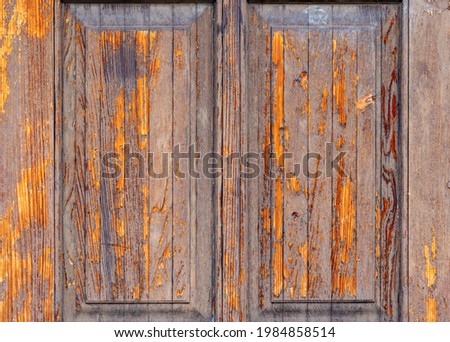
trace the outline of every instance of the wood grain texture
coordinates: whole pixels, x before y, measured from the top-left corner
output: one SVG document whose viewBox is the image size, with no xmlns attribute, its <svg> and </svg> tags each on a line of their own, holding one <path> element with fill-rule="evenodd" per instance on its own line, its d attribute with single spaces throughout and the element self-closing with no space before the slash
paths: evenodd
<svg viewBox="0 0 450 342">
<path fill-rule="evenodd" d="M 309 205 L 308 286 L 308 300 L 326 300 L 331 298 L 331 252 L 330 248 L 331 242 L 330 230 L 332 217 L 332 208 L 330 204 L 332 200 L 332 179 L 326 175 L 327 159 L 331 157 L 330 151 L 326 145 L 332 141 L 333 79 L 332 78 L 333 62 L 332 43 L 333 33 L 329 30 L 310 28 L 309 33 L 309 80 L 308 85 L 310 89 L 310 114 L 308 147 L 311 152 L 316 154 L 310 165 L 311 169 L 310 173 L 314 178 L 308 180 Z M 308 320 L 319 318 L 327 321 L 331 319 L 330 313 L 331 305 L 323 303 L 319 304 L 307 304 Z M 332 18 L 331 13 L 332 7 L 325 9 L 326 19 L 323 24 L 329 24 Z M 322 311 L 323 315 L 317 315 L 318 311 Z M 314 19 L 314 12 L 309 15 Z"/>
<path fill-rule="evenodd" d="M 212 44 L 212 34 L 199 41 L 199 32 L 211 24 L 211 5 L 118 5 L 65 5 L 63 17 L 62 73 L 63 101 L 62 107 L 64 200 L 63 228 L 65 264 L 64 320 L 202 320 L 211 318 L 211 287 L 206 285 L 210 280 L 212 244 L 211 204 L 205 204 L 198 210 L 197 193 L 201 187 L 202 197 L 212 198 L 212 182 L 188 173 L 189 160 L 183 159 L 184 165 L 180 171 L 171 154 L 177 148 L 186 155 L 191 144 L 196 150 L 209 151 L 213 148 L 211 130 L 200 139 L 197 129 L 205 133 L 212 124 L 208 117 L 212 110 L 212 94 L 203 90 L 213 79 L 211 59 L 206 60 Z M 200 58 L 204 64 L 201 73 L 198 66 Z"/>
<path fill-rule="evenodd" d="M 164 236 L 171 255 L 171 272 L 155 271 L 155 260 L 147 250 L 158 247 L 157 234 L 148 229 L 153 207 L 161 208 L 161 198 L 154 199 L 150 182 L 140 179 L 135 172 L 123 182 L 123 190 L 115 191 L 121 181 L 108 185 L 100 180 L 100 147 L 110 145 L 114 151 L 122 136 L 132 149 L 147 153 L 158 142 L 150 135 L 156 124 L 174 130 L 164 144 L 186 146 L 194 137 L 201 151 L 265 151 L 260 170 L 271 171 L 270 148 L 272 138 L 272 38 L 270 21 L 282 27 L 284 45 L 288 26 L 330 25 L 332 6 L 250 4 L 247 16 L 244 2 L 235 0 L 217 1 L 215 5 L 80 5 L 84 20 L 94 27 L 109 25 L 107 32 L 120 31 L 116 41 L 111 37 L 110 44 L 122 43 L 115 60 L 135 62 L 113 68 L 95 62 L 111 53 L 98 30 L 86 30 L 71 18 L 66 22 L 65 6 L 51 0 L 5 0 L 0 5 L 0 130 L 2 133 L 0 173 L 0 321 L 49 321 L 56 320 L 410 320 L 410 321 L 449 321 L 449 73 L 446 63 L 450 57 L 448 0 L 404 1 L 403 21 L 386 6 L 383 24 L 375 29 L 375 44 L 369 31 L 357 31 L 358 63 L 367 65 L 366 74 L 358 68 L 357 104 L 356 171 L 375 157 L 375 174 L 382 175 L 374 180 L 369 173 L 356 172 L 356 277 L 370 277 L 375 267 L 375 282 L 356 287 L 356 298 L 369 298 L 373 292 L 377 305 L 382 305 L 378 314 L 365 309 L 365 304 L 334 304 L 320 302 L 331 297 L 331 206 L 333 189 L 330 178 L 307 181 L 307 233 L 295 234 L 295 222 L 287 214 L 298 207 L 290 183 L 283 182 L 282 302 L 273 303 L 272 258 L 272 182 L 267 175 L 245 182 L 240 178 L 240 168 L 233 167 L 231 180 L 197 183 L 174 179 L 171 184 L 173 204 L 168 217 L 173 237 Z M 310 115 L 307 143 L 310 149 L 324 150 L 324 141 L 332 136 L 332 57 L 329 31 L 309 27 L 309 70 L 301 70 L 294 88 L 285 75 L 295 75 L 297 58 L 284 51 L 284 95 L 309 92 Z M 168 42 L 167 79 L 175 99 L 162 107 L 171 106 L 170 116 L 178 118 L 171 128 L 142 114 L 152 111 L 155 94 L 152 95 L 155 49 L 149 49 L 158 29 L 149 28 L 179 23 L 165 39 Z M 302 255 L 293 253 L 289 239 L 307 243 L 307 270 L 306 303 L 283 303 L 292 288 L 301 300 L 301 287 L 298 287 L 299 277 L 283 277 L 304 270 Z M 354 5 L 341 15 L 338 10 L 333 13 L 351 26 L 378 17 L 381 6 Z M 283 138 L 283 149 L 300 150 L 305 137 L 295 130 L 295 103 L 284 100 L 289 139 Z M 152 279 L 170 281 L 157 296 L 178 304 L 150 303 Z M 100 205 L 104 195 L 116 198 L 117 210 Z M 63 251 L 63 235 L 71 234 L 76 242 Z M 375 53 L 377 59 L 386 61 L 386 69 L 364 57 Z M 215 253 L 214 290 L 211 280 L 212 259 L 203 256 Z M 206 13 L 186 33 L 184 27 L 201 13 Z M 302 88 L 301 72 L 307 71 L 308 92 Z M 361 252 L 372 249 L 376 259 L 360 258 Z M 402 74 L 397 68 L 400 61 L 410 60 Z M 361 240 L 361 234 L 375 229 L 375 236 Z M 400 279 L 399 267 L 406 268 L 409 278 Z M 184 248 L 188 244 L 204 244 L 204 249 Z M 189 258 L 197 266 L 187 269 L 183 261 Z M 114 297 L 123 303 L 100 305 Z M 109 77 L 116 79 L 118 87 L 108 86 Z M 63 107 L 76 115 L 63 118 Z M 396 37 L 403 25 L 402 47 Z M 100 7 L 110 13 L 100 21 Z M 178 116 L 187 110 L 197 118 Z M 164 226 L 165 217 L 157 222 L 160 233 Z M 111 127 L 112 116 L 123 124 Z M 188 302 L 201 297 L 193 310 Z M 372 142 L 383 149 L 366 149 Z M 165 183 L 157 186 L 164 198 Z M 97 135 L 103 126 L 110 134 Z M 123 230 L 122 223 L 138 229 Z M 213 59 L 218 72 L 213 78 Z M 137 299 L 147 304 L 129 304 Z M 320 73 L 328 64 L 327 76 Z M 87 86 L 96 92 L 81 91 Z M 67 91 L 67 84 L 78 91 Z M 86 230 L 76 230 L 74 223 Z"/>
<path fill-rule="evenodd" d="M 245 93 L 244 52 L 244 27 L 240 18 L 246 17 L 246 3 L 239 0 L 224 0 L 218 3 L 221 19 L 221 42 L 220 70 L 222 83 L 221 90 L 221 104 L 219 124 L 222 130 L 222 142 L 219 148 L 224 162 L 220 199 L 221 203 L 221 211 L 220 215 L 222 256 L 221 269 L 221 311 L 218 315 L 218 320 L 229 321 L 240 321 L 247 320 L 247 298 L 246 291 L 248 275 L 248 270 L 246 265 L 247 245 L 247 223 L 245 193 L 246 186 L 245 181 L 241 176 L 241 168 L 240 157 L 246 146 L 245 126 L 246 122 L 243 97 Z"/>
<path fill-rule="evenodd" d="M 0 189 L 0 321 L 51 321 L 55 320 L 54 299 L 54 217 L 53 213 L 54 201 L 54 149 L 53 136 L 54 132 L 53 39 L 53 1 L 33 0 L 5 0 L 0 3 L 0 130 L 1 134 Z"/>
<path fill-rule="evenodd" d="M 450 143 L 449 109 L 450 71 L 448 64 L 450 57 L 450 13 L 448 1 L 410 1 L 409 80 L 409 142 L 409 239 L 410 243 L 409 250 L 409 321 L 450 321 L 450 293 L 448 285 L 450 280 L 450 232 L 449 228 L 450 214 L 449 208 L 450 202 L 449 176 L 450 154 L 448 147 Z"/>
<path fill-rule="evenodd" d="M 253 128 L 250 133 L 258 137 L 258 144 L 252 146 L 267 155 L 269 150 L 272 154 L 270 162 L 262 161 L 261 167 L 266 169 L 265 175 L 248 191 L 259 194 L 259 206 L 249 203 L 250 210 L 258 210 L 258 216 L 250 213 L 250 226 L 257 225 L 258 236 L 251 237 L 259 242 L 251 243 L 253 256 L 260 264 L 258 296 L 253 297 L 251 317 L 274 320 L 378 320 L 384 299 L 376 289 L 383 285 L 381 292 L 388 298 L 400 289 L 395 280 L 400 266 L 395 259 L 400 253 L 398 244 L 393 245 L 381 258 L 386 272 L 380 277 L 382 264 L 375 261 L 381 249 L 377 245 L 377 184 L 381 187 L 381 156 L 382 146 L 376 135 L 381 129 L 382 119 L 381 76 L 377 71 L 392 66 L 390 76 L 398 77 L 398 60 L 393 53 L 380 58 L 383 41 L 380 33 L 388 15 L 382 9 L 397 13 L 397 6 L 375 6 L 368 8 L 363 5 L 328 6 L 300 5 L 284 6 L 250 4 L 249 19 L 250 51 L 255 50 L 255 59 L 249 59 L 250 80 L 249 89 L 256 97 L 248 103 Z M 391 141 L 392 134 L 398 134 L 399 126 L 391 119 L 385 139 Z M 387 203 L 395 203 L 391 196 L 401 196 L 396 188 L 394 194 L 384 191 Z M 394 177 L 398 178 L 399 166 L 394 159 L 390 168 Z M 391 238 L 386 221 L 381 228 L 384 239 Z M 398 31 L 394 30 L 392 34 L 393 45 L 399 43 Z M 399 228 L 398 218 L 394 215 L 395 233 Z M 271 286 L 267 286 L 267 274 L 271 275 Z M 393 104 L 398 107 L 397 94 Z M 396 203 L 391 210 L 399 209 Z M 300 168 L 298 176 L 294 167 Z M 398 304 L 392 299 L 392 307 Z"/>
<path fill-rule="evenodd" d="M 397 320 L 399 312 L 398 305 L 398 299 L 400 251 L 400 217 L 399 206 L 401 195 L 399 181 L 400 165 L 399 150 L 399 125 L 400 117 L 399 108 L 400 90 L 398 54 L 400 43 L 398 38 L 399 26 L 398 12 L 393 8 L 386 6 L 382 8 L 383 22 L 381 26 L 382 42 L 381 57 L 385 62 L 382 67 L 381 104 L 381 233 L 381 275 L 382 283 L 381 294 L 383 308 L 385 314 L 384 318 L 390 320 Z"/>
</svg>

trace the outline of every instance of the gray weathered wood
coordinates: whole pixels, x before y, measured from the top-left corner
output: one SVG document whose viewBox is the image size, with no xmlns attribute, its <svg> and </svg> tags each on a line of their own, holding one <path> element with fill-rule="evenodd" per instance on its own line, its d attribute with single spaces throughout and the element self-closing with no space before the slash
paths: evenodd
<svg viewBox="0 0 450 342">
<path fill-rule="evenodd" d="M 205 132 L 212 124 L 207 115 L 212 111 L 212 93 L 205 90 L 212 78 L 212 63 L 208 57 L 212 44 L 212 36 L 199 40 L 199 30 L 204 31 L 212 23 L 211 5 L 72 5 L 65 6 L 63 48 L 64 53 L 63 104 L 63 148 L 65 208 L 63 221 L 66 282 L 63 316 L 65 320 L 162 320 L 211 319 L 211 288 L 203 286 L 211 280 L 212 227 L 210 205 L 198 206 L 197 188 L 209 199 L 212 193 L 211 180 L 173 174 L 173 165 L 170 154 L 177 144 L 185 154 L 191 144 L 204 152 L 212 149 L 212 131 Z M 117 176 L 108 178 L 103 173 L 113 171 L 101 161 L 107 152 L 114 152 L 121 173 Z M 184 159 L 184 173 L 189 163 Z M 204 64 L 200 72 L 199 60 Z"/>
<path fill-rule="evenodd" d="M 449 206 L 450 202 L 449 175 L 450 156 L 449 152 L 450 136 L 449 114 L 450 102 L 449 92 L 450 88 L 450 70 L 448 66 L 450 58 L 450 13 L 448 1 L 430 1 L 410 1 L 409 44 L 409 161 L 409 242 L 409 321 L 450 321 L 449 293 L 448 286 L 450 279 L 450 238 L 449 229 L 450 215 Z"/>
<path fill-rule="evenodd" d="M 250 91 L 256 97 L 249 102 L 250 121 L 255 123 L 251 134 L 258 136 L 259 145 L 250 145 L 262 152 L 263 144 L 269 144 L 274 156 L 268 168 L 273 173 L 269 188 L 264 189 L 264 177 L 250 189 L 261 197 L 259 206 L 248 204 L 251 210 L 259 209 L 259 228 L 250 230 L 259 234 L 251 237 L 260 243 L 253 244 L 252 257 L 260 263 L 258 296 L 254 294 L 251 317 L 275 320 L 378 320 L 385 298 L 398 294 L 399 286 L 391 279 L 401 267 L 390 258 L 400 254 L 399 245 L 392 246 L 393 251 L 382 255 L 382 263 L 377 263 L 377 201 L 376 184 L 381 184 L 381 174 L 376 172 L 381 158 L 381 145 L 376 139 L 376 125 L 383 121 L 376 119 L 381 116 L 381 82 L 376 71 L 392 65 L 398 78 L 398 59 L 385 55 L 384 59 L 377 54 L 383 42 L 379 33 L 387 16 L 382 7 L 396 14 L 399 6 L 329 5 L 250 5 L 249 18 L 249 51 L 255 50 L 255 58 L 248 61 L 251 78 Z M 299 184 L 288 182 L 294 163 L 302 165 L 302 157 L 307 153 L 320 152 L 320 157 L 310 155 L 308 169 L 311 178 L 300 175 Z M 344 174 L 325 168 L 340 152 L 346 153 L 337 162 Z M 272 274 L 272 286 L 268 286 L 264 280 L 266 269 Z M 304 188 L 304 197 L 294 197 L 293 188 Z M 271 109 L 270 127 L 266 128 L 264 114 Z M 293 159 L 280 159 L 281 152 L 293 152 Z M 400 169 L 394 160 L 391 167 L 396 179 Z M 381 236 L 390 236 L 385 222 L 381 227 Z M 250 213 L 251 226 L 258 223 L 258 215 Z M 398 30 L 391 33 L 394 44 L 399 42 Z M 318 171 L 329 172 L 321 177 L 313 178 Z M 399 126 L 391 126 L 394 133 L 399 135 Z M 333 143 L 330 152 L 326 147 L 326 143 Z M 385 273 L 381 275 L 381 265 L 385 265 Z M 270 228 L 270 235 L 265 237 L 265 231 Z M 385 190 L 387 202 L 391 194 Z M 389 299 L 394 307 L 399 303 Z M 382 284 L 381 292 L 374 291 Z M 273 303 L 267 303 L 267 294 Z M 392 317 L 399 317 L 395 310 Z M 395 227 L 399 227 L 399 222 L 395 220 Z M 265 87 L 269 83 L 269 92 Z"/>
</svg>

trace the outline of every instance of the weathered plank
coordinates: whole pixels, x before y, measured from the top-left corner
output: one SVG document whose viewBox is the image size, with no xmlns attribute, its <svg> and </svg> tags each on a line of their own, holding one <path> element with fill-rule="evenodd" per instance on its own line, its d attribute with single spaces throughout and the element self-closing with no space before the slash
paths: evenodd
<svg viewBox="0 0 450 342">
<path fill-rule="evenodd" d="M 308 137 L 310 117 L 309 90 L 308 82 L 309 76 L 308 51 L 308 30 L 292 30 L 274 31 L 274 37 L 281 32 L 284 66 L 284 73 L 281 82 L 284 120 L 280 128 L 273 124 L 273 135 L 278 128 L 283 143 L 282 148 L 285 155 L 282 171 L 283 186 L 282 201 L 284 209 L 282 224 L 283 242 L 282 249 L 283 257 L 281 299 L 286 300 L 293 300 L 307 297 L 308 275 L 308 181 L 307 177 L 298 166 L 308 150 Z M 271 76 L 278 83 L 279 74 Z M 280 195 L 274 188 L 275 198 Z M 274 283 L 274 296 L 278 295 Z M 278 91 L 278 84 L 272 90 Z M 272 43 L 273 52 L 276 48 Z M 276 102 L 278 104 L 278 94 Z M 276 111 L 276 116 L 280 112 Z"/>
<path fill-rule="evenodd" d="M 377 186 L 380 182 L 379 164 L 381 145 L 377 137 L 376 125 L 381 122 L 381 98 L 376 98 L 382 86 L 377 71 L 382 69 L 385 63 L 378 53 L 382 43 L 378 33 L 381 29 L 382 6 L 345 5 L 288 5 L 255 5 L 250 6 L 249 20 L 250 30 L 250 49 L 256 49 L 253 59 L 249 60 L 250 75 L 260 73 L 252 77 L 249 90 L 255 97 L 249 102 L 250 120 L 256 125 L 251 134 L 258 136 L 258 145 L 250 145 L 261 151 L 267 142 L 274 157 L 267 166 L 271 174 L 267 179 L 270 191 L 264 188 L 264 177 L 249 190 L 262 196 L 259 205 L 248 203 L 251 211 L 258 207 L 259 222 L 258 237 L 259 246 L 251 241 L 252 255 L 261 265 L 259 277 L 258 295 L 252 298 L 252 309 L 259 311 L 258 319 L 377 320 L 380 312 L 379 286 L 380 282 L 376 243 Z M 291 176 L 294 164 L 299 164 L 304 174 L 300 174 L 299 183 Z M 386 272 L 384 293 L 388 293 L 388 287 L 398 294 L 399 287 L 394 284 L 390 285 Z M 266 267 L 272 274 L 272 287 L 269 291 L 264 276 Z M 295 197 L 292 192 L 300 184 L 305 197 Z M 268 127 L 263 115 L 267 112 L 266 105 L 271 112 L 271 123 Z M 390 264 L 387 268 L 396 273 L 399 269 L 399 264 Z M 386 56 L 385 61 L 398 68 L 398 60 L 392 60 Z M 256 213 L 250 213 L 250 221 L 256 225 Z M 392 13 L 396 13 L 398 6 L 386 6 Z M 287 154 L 281 159 L 282 152 L 294 152 L 293 159 Z M 267 304 L 266 293 L 272 296 L 272 303 Z M 297 209 L 305 206 L 305 218 Z M 398 32 L 393 32 L 393 39 L 398 40 Z M 331 148 L 327 148 L 327 142 L 333 142 Z M 398 134 L 399 126 L 392 129 Z"/>
<path fill-rule="evenodd" d="M 212 185 L 209 179 L 198 179 L 192 172 L 181 177 L 175 172 L 172 153 L 176 144 L 184 155 L 184 172 L 188 173 L 186 155 L 190 145 L 205 152 L 212 149 L 212 93 L 206 89 L 212 82 L 212 60 L 208 58 L 212 44 L 212 37 L 201 41 L 197 38 L 212 24 L 210 5 L 154 5 L 71 5 L 65 6 L 63 51 L 64 61 L 63 66 L 63 157 L 66 181 L 63 186 L 65 197 L 63 218 L 65 265 L 67 289 L 63 295 L 65 320 L 163 320 L 210 319 L 211 313 L 210 277 L 212 246 L 211 206 L 207 204 L 197 211 L 198 188 L 203 202 L 212 197 Z M 199 138 L 198 130 L 208 133 Z"/>
<path fill-rule="evenodd" d="M 332 34 L 330 30 L 317 29 L 310 27 L 309 58 L 310 116 L 309 141 L 309 151 L 314 154 L 312 160 L 310 173 L 313 178 L 309 180 L 309 218 L 308 259 L 309 268 L 308 281 L 308 300 L 331 300 L 331 237 L 330 233 L 331 223 L 332 179 L 327 168 L 327 159 L 332 157 L 326 146 L 332 142 L 332 83 Z M 327 320 L 331 319 L 329 314 L 318 315 L 313 312 L 322 310 L 325 304 L 317 305 L 308 304 L 308 311 L 312 317 Z M 324 12 L 329 16 L 327 22 L 331 22 L 331 7 Z M 330 306 L 326 305 L 328 311 Z"/>
<path fill-rule="evenodd" d="M 254 290 L 249 293 L 249 320 L 273 320 L 271 313 L 272 286 L 270 252 L 271 246 L 271 181 L 270 176 L 271 162 L 271 74 L 270 70 L 271 58 L 271 35 L 267 22 L 262 19 L 258 12 L 262 5 L 252 5 L 249 9 L 249 45 L 248 58 L 258 63 L 248 63 L 248 71 L 249 93 L 253 95 L 248 98 L 249 118 L 249 152 L 263 152 L 259 154 L 258 167 L 259 173 L 257 177 L 249 182 L 248 193 L 248 198 L 253 199 L 258 198 L 254 201 L 250 200 L 247 207 L 249 211 L 249 229 L 252 233 L 250 236 L 249 269 L 254 271 L 249 273 L 249 288 Z"/>
<path fill-rule="evenodd" d="M 409 44 L 409 155 L 409 257 L 409 321 L 450 321 L 449 293 L 448 286 L 450 279 L 450 256 L 449 252 L 450 240 L 449 224 L 450 218 L 450 190 L 449 177 L 450 155 L 449 149 L 450 141 L 449 111 L 450 105 L 450 71 L 448 64 L 450 57 L 450 13 L 448 1 L 410 1 Z"/>
<path fill-rule="evenodd" d="M 245 147 L 245 121 L 242 97 L 245 91 L 245 78 L 243 53 L 244 41 L 244 28 L 240 19 L 246 16 L 246 4 L 239 0 L 222 0 L 220 9 L 222 18 L 222 47 L 221 65 L 222 83 L 221 121 L 219 124 L 222 129 L 222 141 L 221 150 L 224 161 L 224 173 L 222 179 L 222 197 L 221 218 L 223 255 L 222 260 L 222 312 L 218 320 L 230 321 L 247 320 L 247 271 L 246 260 L 247 233 L 245 193 L 245 182 L 241 175 L 241 166 L 239 160 L 241 153 Z M 232 157 L 238 155 L 238 159 Z"/>
<path fill-rule="evenodd" d="M 51 321 L 55 319 L 54 302 L 54 229 L 53 202 L 54 197 L 53 154 L 54 150 L 53 137 L 54 128 L 53 113 L 54 78 L 53 63 L 53 0 L 4 0 L 0 5 L 0 108 L 1 154 L 0 171 L 1 175 L 0 190 L 0 321 Z"/>
</svg>

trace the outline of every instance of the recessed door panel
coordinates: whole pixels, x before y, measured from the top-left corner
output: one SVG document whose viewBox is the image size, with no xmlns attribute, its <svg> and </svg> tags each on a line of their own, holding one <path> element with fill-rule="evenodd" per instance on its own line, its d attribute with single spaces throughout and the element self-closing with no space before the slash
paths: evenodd
<svg viewBox="0 0 450 342">
<path fill-rule="evenodd" d="M 250 147 L 264 154 L 261 167 L 264 171 L 254 188 L 259 198 L 258 211 L 250 214 L 252 239 L 258 251 L 250 263 L 260 270 L 253 278 L 254 319 L 284 320 L 393 319 L 397 313 L 399 236 L 396 204 L 398 193 L 397 182 L 398 90 L 399 71 L 398 67 L 399 27 L 396 5 L 286 5 L 252 4 L 249 8 L 249 112 L 251 122 L 258 123 L 250 126 L 250 135 L 258 138 Z"/>
<path fill-rule="evenodd" d="M 131 319 L 135 320 L 210 319 L 211 315 L 211 285 L 212 235 L 212 184 L 210 180 L 179 173 L 189 170 L 173 161 L 171 153 L 175 150 L 186 153 L 191 145 L 200 152 L 212 150 L 212 93 L 206 90 L 212 89 L 212 6 L 199 4 L 159 5 L 87 5 L 71 4 L 64 7 L 63 24 L 63 64 L 64 206 L 63 229 L 65 267 L 64 316 L 70 319 Z"/>
</svg>

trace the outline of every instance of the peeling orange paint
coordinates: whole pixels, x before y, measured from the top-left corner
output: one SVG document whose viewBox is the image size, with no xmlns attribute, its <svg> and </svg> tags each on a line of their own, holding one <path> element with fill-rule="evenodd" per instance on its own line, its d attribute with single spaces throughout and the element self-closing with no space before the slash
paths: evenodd
<svg viewBox="0 0 450 342">
<path fill-rule="evenodd" d="M 43 312 L 43 319 L 47 321 L 53 321 L 53 280 L 54 282 L 52 255 L 52 246 L 45 246 L 37 257 L 37 264 L 35 265 L 32 260 L 34 256 L 31 249 L 25 251 L 17 245 L 29 234 L 29 230 L 35 228 L 44 229 L 48 226 L 46 200 L 47 202 L 46 175 L 51 162 L 49 158 L 44 159 L 41 157 L 39 161 L 34 163 L 31 167 L 25 168 L 21 171 L 21 176 L 16 185 L 15 200 L 11 201 L 0 221 L 0 286 L 4 292 L 0 294 L 0 321 L 29 321 L 31 317 L 31 301 L 39 301 Z M 34 293 L 30 287 L 34 281 L 38 281 L 42 287 L 49 290 L 42 298 L 34 298 Z M 31 148 L 27 144 L 33 140 L 32 131 L 27 131 L 26 148 Z M 34 277 L 37 270 L 38 278 Z"/>
<path fill-rule="evenodd" d="M 357 99 L 356 104 L 356 108 L 363 111 L 367 107 L 375 102 L 375 95 L 370 94 L 372 93 L 368 93 L 364 95 L 361 98 Z"/>
<path fill-rule="evenodd" d="M 281 170 L 284 166 L 284 149 L 283 145 L 284 117 L 284 81 L 285 77 L 284 72 L 284 41 L 282 32 L 278 31 L 273 34 L 272 49 L 272 62 L 275 68 L 275 83 L 274 96 L 275 98 L 273 112 L 275 116 L 273 122 L 273 127 L 272 132 L 276 163 Z M 273 255 L 273 295 L 276 297 L 280 296 L 284 285 L 283 254 L 282 232 L 283 228 L 283 186 L 280 174 L 275 181 L 275 206 L 273 216 L 274 241 L 273 246 L 274 250 Z"/>
<path fill-rule="evenodd" d="M 152 62 L 151 69 L 151 74 L 153 78 L 153 87 L 156 88 L 158 77 L 159 70 L 161 66 L 161 64 L 160 59 L 156 57 Z"/>
<path fill-rule="evenodd" d="M 306 298 L 307 294 L 308 278 L 308 274 L 307 270 L 304 270 L 302 274 L 301 282 L 300 287 L 300 295 L 305 298 Z"/>
<path fill-rule="evenodd" d="M 301 191 L 301 185 L 298 179 L 298 178 L 293 175 L 292 175 L 288 178 L 289 180 L 289 182 L 287 182 L 287 188 L 292 191 L 297 192 Z"/>
<path fill-rule="evenodd" d="M 135 35 L 136 35 L 136 51 L 138 55 L 142 55 L 145 57 L 149 56 L 148 55 L 149 49 L 149 38 L 148 31 L 144 31 L 138 30 Z"/>
<path fill-rule="evenodd" d="M 174 55 L 177 60 L 177 65 L 179 69 L 183 69 L 183 52 L 179 46 L 175 46 L 174 49 Z"/>
<path fill-rule="evenodd" d="M 426 267 L 425 276 L 427 280 L 427 286 L 429 287 L 433 286 L 436 280 L 436 272 L 437 272 L 436 268 L 432 264 L 432 260 L 435 260 L 436 256 L 436 236 L 433 236 L 432 239 L 431 247 L 431 251 L 430 252 L 430 247 L 427 245 L 424 246 L 424 255 L 426 262 Z M 434 228 L 433 231 L 434 233 Z"/>
<path fill-rule="evenodd" d="M 298 251 L 305 265 L 307 265 L 308 257 L 308 243 L 307 241 L 298 246 Z"/>
<path fill-rule="evenodd" d="M 335 105 L 337 109 L 338 115 L 338 122 L 345 127 L 347 119 L 347 114 L 345 106 L 347 101 L 346 96 L 346 90 L 345 67 L 345 60 L 344 62 L 342 47 L 340 47 L 339 60 L 337 57 L 333 59 L 333 76 L 335 80 L 333 83 L 333 96 Z"/>
<path fill-rule="evenodd" d="M 181 289 L 177 289 L 176 292 L 176 296 L 178 297 L 182 297 L 184 293 L 186 287 L 185 284 L 183 284 Z"/>
<path fill-rule="evenodd" d="M 149 237 L 149 222 L 148 195 L 148 191 L 147 184 L 143 183 L 141 189 L 143 200 L 143 239 L 144 243 L 143 244 L 143 248 L 145 267 L 145 275 L 146 293 L 149 293 L 150 265 Z"/>
<path fill-rule="evenodd" d="M 122 164 L 124 160 L 123 155 L 123 150 L 125 142 L 124 125 L 125 110 L 124 97 L 124 91 L 120 87 L 119 94 L 116 98 L 116 113 L 114 118 L 113 125 L 116 130 L 115 139 L 114 143 L 115 151 L 119 155 L 122 162 Z M 119 193 L 119 201 L 118 206 L 123 208 L 124 195 L 123 191 L 124 187 L 124 174 L 123 171 L 121 175 L 118 179 L 116 185 L 116 189 Z"/>
<path fill-rule="evenodd" d="M 325 115 L 327 106 L 328 96 L 328 89 L 326 88 L 323 89 L 321 106 L 322 114 L 321 123 L 318 129 L 320 134 L 323 135 L 325 130 Z"/>
<path fill-rule="evenodd" d="M 147 81 L 145 77 L 141 76 L 137 78 L 137 112 L 139 120 L 139 133 L 142 135 L 148 135 L 149 131 L 149 122 L 148 117 L 150 110 L 150 103 L 148 100 L 148 90 Z M 145 139 L 140 141 L 139 148 L 144 150 L 147 144 L 147 139 Z"/>
<path fill-rule="evenodd" d="M 298 52 L 296 47 L 298 44 L 294 39 L 294 38 L 290 33 L 290 31 L 287 31 L 286 35 L 287 37 L 285 44 L 286 51 L 288 51 L 292 53 L 297 61 L 300 68 L 302 67 L 302 61 L 301 56 Z"/>
<path fill-rule="evenodd" d="M 284 48 L 282 32 L 276 31 L 273 37 L 272 48 L 272 61 L 276 69 L 275 72 L 275 93 L 274 110 L 275 116 L 273 124 L 273 142 L 276 161 L 278 166 L 284 167 L 284 150 L 282 138 L 282 131 L 284 127 L 284 81 L 285 77 L 284 72 Z"/>
<path fill-rule="evenodd" d="M 27 34 L 25 38 L 34 39 L 40 39 L 46 37 L 53 23 L 53 3 L 41 0 L 30 1 L 26 0 L 17 0 L 12 8 L 9 17 L 6 5 L 2 3 L 2 14 L 0 17 L 0 34 L 1 32 L 0 47 L 0 114 L 5 113 L 5 107 L 10 91 L 10 86 L 8 78 L 8 70 L 7 66 L 9 57 L 15 49 L 14 44 L 16 38 L 21 38 L 23 33 Z M 20 62 L 20 50 L 18 50 L 18 58 Z"/>
<path fill-rule="evenodd" d="M 270 208 L 265 208 L 261 211 L 261 215 L 263 220 L 263 225 L 266 232 L 266 233 L 270 234 L 271 227 L 270 222 Z"/>
<path fill-rule="evenodd" d="M 273 292 L 275 297 L 279 296 L 283 288 L 283 247 L 282 243 L 283 233 L 282 234 L 283 226 L 283 196 L 281 179 L 282 178 L 278 177 L 275 182 L 275 205 L 273 222 L 274 232 L 274 239 L 273 270 L 274 279 L 273 286 Z"/>
<path fill-rule="evenodd" d="M 301 79 L 301 83 L 302 89 L 306 91 L 308 88 L 308 73 L 306 71 L 302 71 L 300 75 Z"/>
<path fill-rule="evenodd" d="M 434 297 L 428 296 L 426 302 L 426 311 L 425 309 L 426 315 L 426 321 L 429 322 L 436 322 L 438 321 L 437 306 L 436 300 Z"/>
<path fill-rule="evenodd" d="M 337 140 L 336 145 L 336 149 L 341 149 L 341 148 L 343 145 L 345 141 L 344 137 L 340 136 Z"/>
<path fill-rule="evenodd" d="M 355 205 L 353 197 L 355 187 L 349 178 L 338 175 L 336 181 L 336 188 L 334 204 L 336 214 L 335 217 L 334 227 L 332 231 L 332 291 L 337 293 L 340 299 L 347 293 L 352 296 L 356 296 L 356 261 L 357 263 L 356 248 L 354 245 L 355 228 Z M 344 162 L 341 158 L 340 166 L 344 170 Z"/>
</svg>

